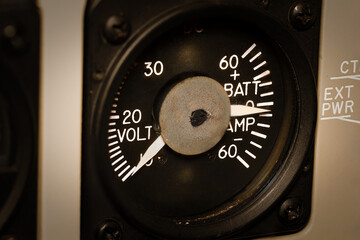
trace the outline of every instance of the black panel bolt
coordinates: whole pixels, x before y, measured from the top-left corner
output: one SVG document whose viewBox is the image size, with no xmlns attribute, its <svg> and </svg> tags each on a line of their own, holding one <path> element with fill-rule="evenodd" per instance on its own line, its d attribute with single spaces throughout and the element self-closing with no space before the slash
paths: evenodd
<svg viewBox="0 0 360 240">
<path fill-rule="evenodd" d="M 112 220 L 107 220 L 105 223 L 100 226 L 98 233 L 98 240 L 121 240 L 122 238 L 122 231 L 120 226 L 116 221 Z"/>
<path fill-rule="evenodd" d="M 17 240 L 20 238 L 18 238 L 14 235 L 7 235 L 2 237 L 1 236 L 0 240 Z"/>
<path fill-rule="evenodd" d="M 282 204 L 280 208 L 279 215 L 283 223 L 287 224 L 285 225 L 290 225 L 298 223 L 301 218 L 302 214 L 302 207 L 301 200 L 297 198 L 289 198 Z"/>
<path fill-rule="evenodd" d="M 259 1 L 261 5 L 264 9 L 268 9 L 270 1 L 271 0 L 259 0 Z"/>
<path fill-rule="evenodd" d="M 300 30 L 306 30 L 308 29 L 314 24 L 315 20 L 315 16 L 313 8 L 311 4 L 306 2 L 298 2 L 294 4 L 293 4 L 291 8 L 290 7 L 289 18 L 290 22 L 295 29 Z"/>
<path fill-rule="evenodd" d="M 122 15 L 113 15 L 108 18 L 105 24 L 104 29 L 104 35 L 107 41 L 112 44 L 119 44 L 123 42 L 127 39 L 130 34 L 130 24 L 126 21 Z"/>
<path fill-rule="evenodd" d="M 27 44 L 24 38 L 24 33 L 25 29 L 21 27 L 10 24 L 6 26 L 3 30 L 2 34 L 5 40 L 5 45 L 6 43 L 5 49 L 10 50 L 14 52 L 22 52 L 26 49 L 27 45 Z"/>
</svg>

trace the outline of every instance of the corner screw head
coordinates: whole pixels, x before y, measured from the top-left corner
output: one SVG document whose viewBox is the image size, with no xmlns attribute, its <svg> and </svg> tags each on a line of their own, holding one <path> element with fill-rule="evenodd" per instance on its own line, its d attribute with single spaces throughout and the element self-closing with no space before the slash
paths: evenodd
<svg viewBox="0 0 360 240">
<path fill-rule="evenodd" d="M 100 240 L 121 240 L 122 238 L 122 230 L 120 225 L 116 221 L 109 219 L 102 224 L 98 230 L 97 239 Z"/>
<path fill-rule="evenodd" d="M 107 20 L 104 26 L 104 36 L 108 42 L 115 45 L 123 42 L 127 39 L 130 34 L 130 25 L 125 19 L 122 15 L 111 15 Z"/>
<path fill-rule="evenodd" d="M 265 9 L 268 9 L 270 2 L 270 0 L 259 0 L 260 5 Z"/>
<path fill-rule="evenodd" d="M 4 38 L 5 42 L 5 49 L 9 50 L 12 52 L 21 53 L 19 52 L 24 52 L 27 47 L 27 43 L 24 37 L 25 35 L 25 28 L 21 26 L 16 26 L 12 24 L 8 24 L 10 25 L 5 26 L 2 32 L 2 37 Z"/>
<path fill-rule="evenodd" d="M 289 14 L 289 20 L 291 24 L 295 29 L 300 30 L 306 30 L 311 28 L 315 21 L 315 14 L 313 8 L 311 4 L 307 2 L 300 1 L 293 4 L 290 9 Z"/>
<path fill-rule="evenodd" d="M 291 225 L 295 224 L 299 222 L 302 216 L 303 212 L 301 200 L 297 198 L 290 198 L 286 200 L 285 200 L 281 206 L 279 211 L 279 215 L 283 223 L 287 225 Z"/>
<path fill-rule="evenodd" d="M 18 238 L 14 235 L 10 234 L 12 235 L 6 235 L 0 238 L 0 240 L 16 240 L 20 239 Z"/>
</svg>

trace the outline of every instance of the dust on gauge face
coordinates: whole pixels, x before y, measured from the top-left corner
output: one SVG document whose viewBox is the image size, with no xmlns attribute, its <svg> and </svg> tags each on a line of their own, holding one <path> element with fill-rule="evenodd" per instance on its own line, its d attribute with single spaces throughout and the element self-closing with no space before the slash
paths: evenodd
<svg viewBox="0 0 360 240">
<path fill-rule="evenodd" d="M 208 211 L 217 207 L 243 191 L 260 176 L 264 168 L 275 165 L 278 159 L 272 156 L 284 120 L 286 96 L 284 84 L 288 76 L 283 74 L 276 52 L 266 37 L 249 28 L 230 26 L 225 27 L 217 22 L 194 27 L 186 28 L 180 27 L 169 32 L 144 51 L 123 78 L 113 99 L 107 125 L 107 161 L 113 172 L 114 180 L 118 183 L 124 205 L 128 201 L 150 213 L 162 216 L 188 216 Z"/>
</svg>

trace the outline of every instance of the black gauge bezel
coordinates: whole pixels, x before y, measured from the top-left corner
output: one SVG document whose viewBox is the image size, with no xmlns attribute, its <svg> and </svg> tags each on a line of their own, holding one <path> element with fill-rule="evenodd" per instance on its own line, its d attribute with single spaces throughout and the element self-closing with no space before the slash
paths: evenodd
<svg viewBox="0 0 360 240">
<path fill-rule="evenodd" d="M 291 34 L 284 29 L 281 24 L 268 17 L 251 10 L 235 5 L 221 5 L 205 3 L 198 3 L 170 10 L 153 19 L 145 26 L 136 32 L 123 48 L 118 51 L 105 74 L 106 81 L 98 95 L 94 96 L 97 100 L 93 107 L 92 116 L 89 120 L 95 134 L 94 145 L 99 147 L 95 150 L 98 172 L 108 194 L 112 197 L 117 186 L 112 186 L 113 176 L 101 173 L 109 171 L 109 164 L 103 164 L 105 153 L 104 133 L 106 132 L 112 97 L 120 84 L 121 76 L 124 76 L 137 56 L 162 33 L 181 23 L 185 19 L 192 16 L 201 17 L 214 16 L 244 20 L 256 26 L 277 43 L 293 74 L 295 96 L 294 97 L 293 115 L 297 118 L 292 120 L 292 136 L 285 140 L 284 150 L 281 154 L 283 157 L 280 164 L 270 179 L 266 179 L 264 184 L 255 197 L 251 198 L 244 207 L 229 216 L 221 218 L 216 218 L 216 222 L 203 221 L 199 224 L 181 225 L 167 225 L 160 219 L 152 218 L 153 225 L 148 230 L 146 225 L 138 227 L 158 237 L 170 237 L 174 239 L 187 239 L 196 236 L 200 239 L 204 239 L 231 234 L 246 226 L 262 214 L 273 205 L 291 183 L 302 166 L 307 153 L 312 143 L 316 120 L 316 95 L 314 75 L 308 62 L 300 47 L 296 44 Z M 157 228 L 155 233 L 153 228 Z"/>
</svg>

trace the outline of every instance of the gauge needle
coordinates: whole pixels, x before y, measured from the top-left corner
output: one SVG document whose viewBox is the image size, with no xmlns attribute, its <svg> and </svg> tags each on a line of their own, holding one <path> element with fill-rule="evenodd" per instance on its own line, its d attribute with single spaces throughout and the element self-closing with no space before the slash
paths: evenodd
<svg viewBox="0 0 360 240">
<path fill-rule="evenodd" d="M 140 169 L 149 161 L 166 145 L 161 135 L 148 147 L 148 148 L 145 152 L 140 158 L 140 160 L 136 167 L 136 170 L 131 174 L 133 175 Z M 244 116 L 249 115 L 267 112 L 271 110 L 241 105 L 231 105 L 231 116 L 234 117 Z"/>
<path fill-rule="evenodd" d="M 245 105 L 231 105 L 231 117 L 236 117 L 249 115 L 261 113 L 267 112 L 271 111 L 271 110 L 260 108 L 247 106 Z"/>
<path fill-rule="evenodd" d="M 140 158 L 140 160 L 137 166 L 136 165 L 136 170 L 134 171 L 132 175 L 133 175 L 149 161 L 165 146 L 165 143 L 161 135 L 149 146 L 149 147 L 144 154 Z"/>
</svg>

